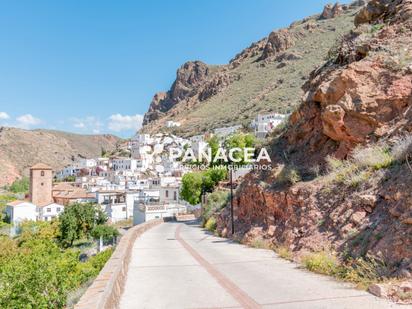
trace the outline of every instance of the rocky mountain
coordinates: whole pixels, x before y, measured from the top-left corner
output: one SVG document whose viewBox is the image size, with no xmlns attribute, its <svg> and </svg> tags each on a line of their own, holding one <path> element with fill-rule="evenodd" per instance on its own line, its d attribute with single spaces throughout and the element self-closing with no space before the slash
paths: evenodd
<svg viewBox="0 0 412 309">
<path fill-rule="evenodd" d="M 291 116 L 287 128 L 276 134 L 270 144 L 272 161 L 272 171 L 255 171 L 249 174 L 239 188 L 235 199 L 236 237 L 246 242 L 258 238 L 272 243 L 275 247 L 283 246 L 291 250 L 296 259 L 308 252 L 335 251 L 342 260 L 373 257 L 382 261 L 376 272 L 383 276 L 411 280 L 412 276 L 412 6 L 412 0 L 372 0 L 356 14 L 353 27 L 341 38 L 340 43 L 331 50 L 329 60 L 311 73 L 303 88 L 303 101 Z M 225 209 L 219 218 L 219 231 L 225 235 L 230 229 L 229 209 Z M 405 291 L 394 292 L 394 288 L 388 291 L 377 290 L 383 295 L 401 302 Z"/>
<path fill-rule="evenodd" d="M 59 169 L 71 163 L 79 158 L 100 156 L 102 150 L 113 151 L 121 139 L 112 135 L 81 135 L 57 131 L 43 130 L 34 130 L 30 131 L 15 128 L 1 127 L 0 130 L 0 187 L 10 183 L 24 175 L 28 175 L 28 171 L 29 167 L 39 162 L 50 165 L 54 169 Z"/>
<path fill-rule="evenodd" d="M 329 57 L 328 52 L 337 40 L 341 36 L 352 28 L 355 15 L 364 1 L 357 1 L 350 5 L 327 5 L 322 13 L 291 24 L 288 28 L 273 31 L 268 36 L 253 44 L 239 53 L 227 65 L 209 65 L 199 61 L 191 61 L 184 64 L 178 69 L 176 79 L 169 91 L 156 93 L 145 116 L 143 131 L 148 132 L 156 132 L 168 120 L 179 121 L 182 126 L 172 132 L 182 135 L 188 135 L 232 124 L 248 124 L 258 113 L 275 112 L 289 113 L 298 106 L 302 94 L 301 88 L 308 79 L 310 72 L 323 63 Z"/>
</svg>

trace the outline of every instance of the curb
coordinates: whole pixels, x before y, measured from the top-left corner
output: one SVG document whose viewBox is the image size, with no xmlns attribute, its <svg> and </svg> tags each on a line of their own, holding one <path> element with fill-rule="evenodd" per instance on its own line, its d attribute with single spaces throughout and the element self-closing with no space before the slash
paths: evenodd
<svg viewBox="0 0 412 309">
<path fill-rule="evenodd" d="M 134 241 L 147 230 L 163 222 L 162 220 L 153 220 L 130 228 L 121 239 L 114 252 L 92 284 L 86 291 L 74 308 L 77 309 L 109 309 L 118 308 L 120 300 L 124 287 L 126 279 Z"/>
</svg>

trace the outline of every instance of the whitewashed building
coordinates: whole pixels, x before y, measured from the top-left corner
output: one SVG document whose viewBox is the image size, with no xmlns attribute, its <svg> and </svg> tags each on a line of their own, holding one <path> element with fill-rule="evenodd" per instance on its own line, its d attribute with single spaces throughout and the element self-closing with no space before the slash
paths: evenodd
<svg viewBox="0 0 412 309">
<path fill-rule="evenodd" d="M 179 127 L 181 126 L 180 122 L 170 121 L 166 121 L 166 127 L 168 128 Z"/>
<path fill-rule="evenodd" d="M 37 221 L 38 216 L 37 207 L 33 203 L 25 201 L 12 201 L 14 202 L 9 202 L 6 206 L 5 212 L 10 223 L 14 224 L 12 225 L 17 225 L 24 221 L 28 220 L 33 221 Z"/>
<path fill-rule="evenodd" d="M 38 215 L 38 219 L 44 221 L 50 221 L 53 219 L 58 217 L 64 210 L 64 206 L 59 204 L 53 203 L 42 207 L 38 207 L 37 209 Z"/>
<path fill-rule="evenodd" d="M 265 138 L 267 134 L 271 132 L 273 130 L 280 124 L 289 116 L 285 114 L 272 113 L 270 114 L 260 115 L 260 114 L 255 117 L 251 124 L 251 128 L 253 128 L 255 136 L 259 138 Z"/>
<path fill-rule="evenodd" d="M 133 171 L 137 170 L 138 167 L 140 167 L 140 161 L 135 159 L 129 158 L 112 158 L 111 161 L 112 170 L 115 171 Z"/>
</svg>

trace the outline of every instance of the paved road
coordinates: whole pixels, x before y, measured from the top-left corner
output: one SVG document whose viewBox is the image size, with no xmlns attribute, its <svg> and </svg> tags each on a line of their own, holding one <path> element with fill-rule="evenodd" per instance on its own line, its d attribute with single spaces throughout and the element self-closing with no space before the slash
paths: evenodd
<svg viewBox="0 0 412 309">
<path fill-rule="evenodd" d="M 279 258 L 271 250 L 253 249 L 210 235 L 195 225 L 180 223 L 165 223 L 151 229 L 135 241 L 124 293 L 121 300 L 120 309 L 145 308 L 152 309 L 166 309 L 247 308 L 348 308 L 352 309 L 357 308 L 404 308 L 377 298 L 365 292 L 356 290 L 345 284 L 336 282 L 328 278 L 298 269 L 296 265 Z"/>
</svg>

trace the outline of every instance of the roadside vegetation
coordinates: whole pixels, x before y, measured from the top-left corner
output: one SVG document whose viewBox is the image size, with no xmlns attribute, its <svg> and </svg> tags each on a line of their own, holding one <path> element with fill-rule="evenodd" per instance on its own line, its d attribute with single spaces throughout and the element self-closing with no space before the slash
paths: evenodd
<svg viewBox="0 0 412 309">
<path fill-rule="evenodd" d="M 0 308 L 63 308 L 73 305 L 92 281 L 98 274 L 112 254 L 111 246 L 102 252 L 97 253 L 95 240 L 100 239 L 107 243 L 117 236 L 117 230 L 106 224 L 107 218 L 94 204 L 73 204 L 65 209 L 59 218 L 50 222 L 24 222 L 18 228 L 17 236 L 11 237 L 0 234 Z M 8 200 L 2 196 L 0 201 Z"/>
<path fill-rule="evenodd" d="M 387 281 L 390 273 L 390 270 L 383 260 L 376 257 L 367 256 L 354 259 L 355 258 L 348 258 L 341 262 L 333 253 L 326 251 L 321 251 L 319 252 L 314 252 L 303 256 L 301 261 L 304 268 L 310 271 L 321 274 L 328 275 L 347 282 L 354 283 L 359 289 L 366 289 L 373 283 L 377 283 Z"/>
</svg>

